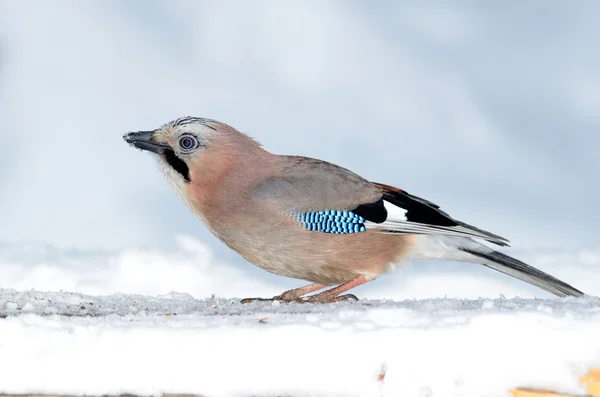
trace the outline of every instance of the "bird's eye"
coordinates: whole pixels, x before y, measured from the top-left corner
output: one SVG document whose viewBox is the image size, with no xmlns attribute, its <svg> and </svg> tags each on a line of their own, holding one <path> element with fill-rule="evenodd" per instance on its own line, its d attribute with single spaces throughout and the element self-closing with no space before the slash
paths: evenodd
<svg viewBox="0 0 600 397">
<path fill-rule="evenodd" d="M 183 135 L 179 140 L 179 145 L 181 149 L 186 150 L 190 150 L 195 149 L 198 145 L 198 141 L 194 136 L 190 135 Z"/>
</svg>

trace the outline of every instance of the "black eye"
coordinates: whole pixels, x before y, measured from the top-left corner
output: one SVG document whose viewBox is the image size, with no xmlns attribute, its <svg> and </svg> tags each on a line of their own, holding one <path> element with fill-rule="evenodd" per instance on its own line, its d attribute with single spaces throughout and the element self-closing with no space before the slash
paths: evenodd
<svg viewBox="0 0 600 397">
<path fill-rule="evenodd" d="M 179 145 L 181 149 L 185 150 L 189 150 L 193 149 L 197 147 L 198 143 L 197 139 L 194 136 L 190 135 L 183 135 L 179 140 Z"/>
</svg>

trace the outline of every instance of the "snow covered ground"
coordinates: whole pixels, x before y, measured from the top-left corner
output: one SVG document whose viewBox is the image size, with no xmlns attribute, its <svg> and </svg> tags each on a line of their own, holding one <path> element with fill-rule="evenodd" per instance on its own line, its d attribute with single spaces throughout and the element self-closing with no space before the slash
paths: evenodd
<svg viewBox="0 0 600 397">
<path fill-rule="evenodd" d="M 0 393 L 36 392 L 82 394 L 133 393 L 146 395 L 164 393 L 193 393 L 211 396 L 287 395 L 407 396 L 506 396 L 508 389 L 517 386 L 547 387 L 574 393 L 584 392 L 576 380 L 591 368 L 600 365 L 600 300 L 596 298 L 555 300 L 495 299 L 468 300 L 444 299 L 393 301 L 366 301 L 325 305 L 256 303 L 241 305 L 238 300 L 216 299 L 195 300 L 189 295 L 176 293 L 155 297 L 132 295 L 93 296 L 71 293 L 21 292 L 4 290 L 0 292 L 0 314 L 5 317 L 0 323 Z"/>
<path fill-rule="evenodd" d="M 578 378 L 600 363 L 600 298 L 599 256 L 595 250 L 549 255 L 524 255 L 532 264 L 566 279 L 594 297 L 557 299 L 485 268 L 480 272 L 449 263 L 434 265 L 410 265 L 355 291 L 362 301 L 329 305 L 261 303 L 239 305 L 239 297 L 272 296 L 288 286 L 303 284 L 241 267 L 219 262 L 208 247 L 191 237 L 179 237 L 176 250 L 130 250 L 118 252 L 66 251 L 39 245 L 0 247 L 0 267 L 3 273 L 0 294 L 0 393 L 138 394 L 191 393 L 213 396 L 285 395 L 290 396 L 506 396 L 510 387 L 541 387 L 582 394 Z"/>
</svg>

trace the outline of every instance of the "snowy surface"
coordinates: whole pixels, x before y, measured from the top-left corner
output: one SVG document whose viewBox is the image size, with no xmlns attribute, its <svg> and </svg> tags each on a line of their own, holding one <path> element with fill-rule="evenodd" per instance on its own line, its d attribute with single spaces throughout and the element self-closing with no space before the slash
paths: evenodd
<svg viewBox="0 0 600 397">
<path fill-rule="evenodd" d="M 509 388 L 520 386 L 546 387 L 574 393 L 583 393 L 576 379 L 600 362 L 600 298 L 471 300 L 441 299 L 393 301 L 373 300 L 325 305 L 259 302 L 243 305 L 236 299 L 195 299 L 188 294 L 174 293 L 159 296 L 123 295 L 94 296 L 62 292 L 18 291 L 7 289 L 0 291 L 0 362 L 0 393 L 34 392 L 79 394 L 134 393 L 146 395 L 162 393 L 197 393 L 209 396 L 261 395 L 438 396 L 506 396 Z"/>
<path fill-rule="evenodd" d="M 582 392 L 576 378 L 600 363 L 600 298 L 600 259 L 598 250 L 591 249 L 574 252 L 526 253 L 518 257 L 569 282 L 593 296 L 585 299 L 554 299 L 542 291 L 481 266 L 441 263 L 410 263 L 354 291 L 361 301 L 329 305 L 260 303 L 240 305 L 240 297 L 269 297 L 305 282 L 273 276 L 250 265 L 237 266 L 220 259 L 204 242 L 181 235 L 172 250 L 138 248 L 118 251 L 63 250 L 47 245 L 4 244 L 0 248 L 0 359 L 0 392 L 21 393 L 27 392 L 84 394 L 131 393 L 147 395 L 165 392 L 202 394 L 207 396 L 264 395 L 282 396 L 335 395 L 364 396 L 506 396 L 507 389 L 518 386 L 546 387 L 574 393 Z"/>
<path fill-rule="evenodd" d="M 195 393 L 211 396 L 287 395 L 418 396 L 504 396 L 509 388 L 519 386 L 543 387 L 581 393 L 577 378 L 600 363 L 600 298 L 554 299 L 543 291 L 481 266 L 452 263 L 408 263 L 395 271 L 353 291 L 361 298 L 360 302 L 329 305 L 258 303 L 240 305 L 240 297 L 269 297 L 306 282 L 273 276 L 246 263 L 242 267 L 225 261 L 203 242 L 188 236 L 178 236 L 173 249 L 145 248 L 118 250 L 67 250 L 40 244 L 0 244 L 1 289 L 0 296 L 0 392 L 19 393 L 121 394 Z M 600 295 L 600 251 L 592 249 L 571 252 L 511 253 L 567 281 L 593 296 Z"/>
<path fill-rule="evenodd" d="M 527 253 L 516 256 L 569 282 L 593 296 L 583 299 L 554 299 L 542 291 L 481 266 L 441 263 L 409 263 L 355 291 L 361 301 L 329 305 L 260 303 L 239 305 L 240 297 L 269 297 L 306 282 L 273 276 L 248 264 L 238 267 L 221 259 L 202 241 L 181 235 L 172 250 L 138 248 L 118 251 L 62 250 L 49 245 L 0 244 L 0 392 L 22 393 L 27 392 L 84 394 L 129 393 L 148 395 L 164 392 L 199 393 L 208 396 L 262 395 L 293 396 L 506 396 L 507 389 L 518 386 L 554 388 L 565 392 L 582 393 L 576 379 L 593 366 L 600 366 L 600 251 L 592 249 L 573 252 Z"/>
<path fill-rule="evenodd" d="M 150 295 L 166 294 L 172 291 L 185 292 L 198 299 L 208 298 L 213 295 L 230 298 L 243 298 L 249 296 L 274 296 L 287 289 L 305 285 L 306 282 L 273 275 L 244 261 L 236 262 L 216 252 L 204 242 L 190 236 L 181 235 L 174 238 L 175 248 L 142 247 L 112 251 L 90 250 L 67 250 L 41 244 L 0 244 L 0 268 L 2 272 L 0 287 L 18 290 L 66 291 L 97 295 L 118 293 Z M 518 280 L 479 265 L 450 262 L 414 261 L 398 266 L 396 270 L 354 290 L 360 298 L 401 300 L 405 299 L 450 298 L 551 298 L 552 295 Z M 588 294 L 600 297 L 600 248 L 571 251 L 525 252 L 513 249 L 503 251 L 518 258 L 569 283 Z"/>
</svg>

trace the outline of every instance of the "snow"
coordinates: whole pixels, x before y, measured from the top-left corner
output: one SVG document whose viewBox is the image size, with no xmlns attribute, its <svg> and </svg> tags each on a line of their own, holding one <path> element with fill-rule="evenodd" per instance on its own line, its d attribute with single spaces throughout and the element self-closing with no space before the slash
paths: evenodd
<svg viewBox="0 0 600 397">
<path fill-rule="evenodd" d="M 212 396 L 258 395 L 445 396 L 505 396 L 508 389 L 518 386 L 546 387 L 574 393 L 583 392 L 576 380 L 591 368 L 600 365 L 600 298 L 556 299 L 485 299 L 365 300 L 325 305 L 296 303 L 258 302 L 242 305 L 238 299 L 211 298 L 198 300 L 183 292 L 149 296 L 119 294 L 96 296 L 67 292 L 20 291 L 5 288 L 0 293 L 0 375 L 0 393 L 136 394 L 191 393 Z"/>
<path fill-rule="evenodd" d="M 0 248 L 0 266 L 3 272 L 1 285 L 19 290 L 27 290 L 32 288 L 49 291 L 63 290 L 91 294 L 127 293 L 132 294 L 165 294 L 173 290 L 184 291 L 196 297 L 206 297 L 214 294 L 227 295 L 233 291 L 243 294 L 251 294 L 260 291 L 267 294 L 275 295 L 280 292 L 278 288 L 261 281 L 259 277 L 252 277 L 244 271 L 252 266 L 237 267 L 216 258 L 209 246 L 197 239 L 187 236 L 180 236 L 175 239 L 176 247 L 171 250 L 152 248 L 135 248 L 116 251 L 82 250 L 64 250 L 49 245 L 31 244 L 8 244 Z"/>
<path fill-rule="evenodd" d="M 116 251 L 66 250 L 47 245 L 0 245 L 0 267 L 3 273 L 0 306 L 0 393 L 67 393 L 76 395 L 190 393 L 206 396 L 264 395 L 433 396 L 505 396 L 509 388 L 524 386 L 550 388 L 565 392 L 582 393 L 578 378 L 600 363 L 600 256 L 598 250 L 526 253 L 518 256 L 586 291 L 591 297 L 559 299 L 519 281 L 479 266 L 466 266 L 446 262 L 438 264 L 410 263 L 354 291 L 361 301 L 326 305 L 259 302 L 239 304 L 241 297 L 269 297 L 304 282 L 271 275 L 246 263 L 242 267 L 222 260 L 205 243 L 188 236 L 179 236 L 173 249 L 139 248 Z"/>
<path fill-rule="evenodd" d="M 1 285 L 0 298 L 0 393 L 49 393 L 77 395 L 191 393 L 206 396 L 264 395 L 281 396 L 506 396 L 508 389 L 519 386 L 541 387 L 582 394 L 578 378 L 600 363 L 600 253 L 596 250 L 511 253 L 593 295 L 582 299 L 557 299 L 536 288 L 480 266 L 452 263 L 411 262 L 355 291 L 361 301 L 326 305 L 257 302 L 243 306 L 239 300 L 248 297 L 269 297 L 306 282 L 273 276 L 247 263 L 239 265 L 225 261 L 205 243 L 191 236 L 178 236 L 172 249 L 140 247 L 114 251 L 61 249 L 45 244 L 0 244 Z"/>
<path fill-rule="evenodd" d="M 225 297 L 274 296 L 287 289 L 308 284 L 303 281 L 276 276 L 259 269 L 234 255 L 232 260 L 224 260 L 225 255 L 216 253 L 204 242 L 186 234 L 174 238 L 174 248 L 140 247 L 113 251 L 60 249 L 51 245 L 35 244 L 0 244 L 0 267 L 2 271 L 0 286 L 17 290 L 70 291 L 94 295 L 102 295 L 118 293 L 150 295 L 166 294 L 172 291 L 186 292 L 198 300 L 213 295 Z M 479 265 L 439 261 L 411 261 L 400 266 L 393 272 L 355 289 L 357 296 L 373 299 L 423 299 L 439 297 L 476 299 L 505 297 L 552 298 L 550 294 L 530 285 Z M 600 248 L 571 251 L 523 252 L 512 248 L 503 251 L 567 282 L 588 294 L 600 296 Z"/>
<path fill-rule="evenodd" d="M 326 305 L 257 302 L 242 306 L 241 297 L 269 297 L 306 282 L 271 275 L 246 263 L 239 265 L 225 261 L 206 244 L 189 236 L 178 236 L 172 249 L 139 247 L 117 251 L 67 250 L 41 244 L 0 244 L 1 285 L 0 308 L 0 393 L 56 393 L 77 395 L 191 393 L 207 396 L 312 396 L 506 396 L 508 389 L 519 386 L 541 387 L 582 394 L 578 378 L 600 363 L 600 253 L 596 250 L 511 253 L 575 285 L 592 297 L 559 299 L 519 281 L 480 266 L 451 263 L 411 262 L 355 291 L 361 301 Z"/>
</svg>

